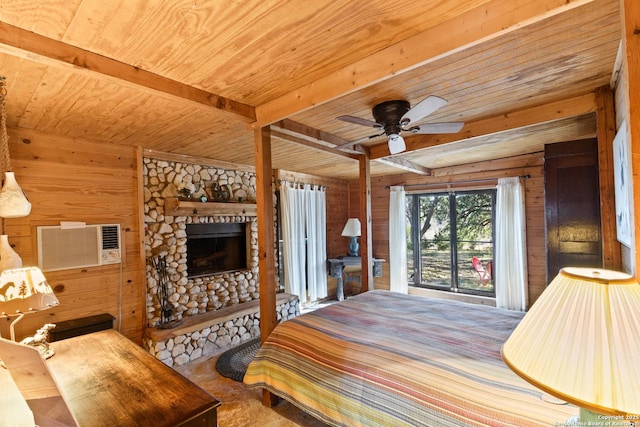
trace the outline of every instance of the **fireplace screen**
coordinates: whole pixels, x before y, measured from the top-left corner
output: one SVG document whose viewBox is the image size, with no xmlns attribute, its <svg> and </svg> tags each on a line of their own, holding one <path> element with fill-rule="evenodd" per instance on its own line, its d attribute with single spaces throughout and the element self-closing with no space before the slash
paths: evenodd
<svg viewBox="0 0 640 427">
<path fill-rule="evenodd" d="M 187 269 L 189 277 L 193 277 L 245 269 L 247 268 L 247 262 L 246 223 L 215 223 L 213 224 L 187 224 L 186 228 L 187 236 Z"/>
</svg>

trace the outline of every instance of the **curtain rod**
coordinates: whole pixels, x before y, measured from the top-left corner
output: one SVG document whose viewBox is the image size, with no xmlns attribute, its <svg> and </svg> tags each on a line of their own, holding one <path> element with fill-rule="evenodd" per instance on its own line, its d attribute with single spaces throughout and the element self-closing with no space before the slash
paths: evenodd
<svg viewBox="0 0 640 427">
<path fill-rule="evenodd" d="M 449 182 L 430 183 L 420 184 L 406 185 L 404 189 L 419 188 L 430 186 L 442 186 L 464 184 L 476 183 L 496 181 L 499 178 L 488 178 L 486 179 L 467 180 L 463 181 Z M 532 177 L 528 174 L 518 176 L 518 178 L 523 179 L 528 179 Z M 389 189 L 393 186 L 397 185 L 402 186 L 402 184 L 396 184 L 392 185 L 387 185 L 386 188 Z"/>
<path fill-rule="evenodd" d="M 308 185 L 320 187 L 320 189 L 326 190 L 331 187 L 326 185 L 300 181 L 292 181 L 284 179 L 277 179 L 280 184 L 286 183 L 287 184 L 291 184 L 295 186 L 303 186 L 308 184 Z"/>
</svg>

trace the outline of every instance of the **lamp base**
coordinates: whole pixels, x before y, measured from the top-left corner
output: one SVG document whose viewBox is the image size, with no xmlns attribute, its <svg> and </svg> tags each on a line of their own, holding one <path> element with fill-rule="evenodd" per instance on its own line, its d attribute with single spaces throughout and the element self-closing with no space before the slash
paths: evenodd
<svg viewBox="0 0 640 427">
<path fill-rule="evenodd" d="M 354 236 L 350 238 L 349 251 L 349 256 L 356 257 L 358 256 L 359 244 L 356 236 Z"/>
</svg>

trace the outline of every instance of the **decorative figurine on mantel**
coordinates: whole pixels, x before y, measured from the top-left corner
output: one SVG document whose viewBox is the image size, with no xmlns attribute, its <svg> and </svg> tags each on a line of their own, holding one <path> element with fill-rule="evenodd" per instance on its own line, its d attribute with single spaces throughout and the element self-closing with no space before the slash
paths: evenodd
<svg viewBox="0 0 640 427">
<path fill-rule="evenodd" d="M 213 200 L 219 202 L 228 202 L 231 197 L 231 191 L 225 183 L 221 185 L 216 182 L 212 183 L 211 191 Z"/>
<path fill-rule="evenodd" d="M 191 197 L 195 190 L 193 183 L 181 182 L 178 188 L 179 197 L 181 197 L 185 199 L 191 199 Z"/>
</svg>

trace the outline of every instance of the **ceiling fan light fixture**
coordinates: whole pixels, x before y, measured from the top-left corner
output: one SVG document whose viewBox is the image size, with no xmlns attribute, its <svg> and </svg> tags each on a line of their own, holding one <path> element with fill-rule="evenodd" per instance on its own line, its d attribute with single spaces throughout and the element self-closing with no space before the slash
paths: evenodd
<svg viewBox="0 0 640 427">
<path fill-rule="evenodd" d="M 406 145 L 403 137 L 399 134 L 391 133 L 388 138 L 388 147 L 391 154 L 396 154 L 402 152 L 406 150 Z"/>
</svg>

